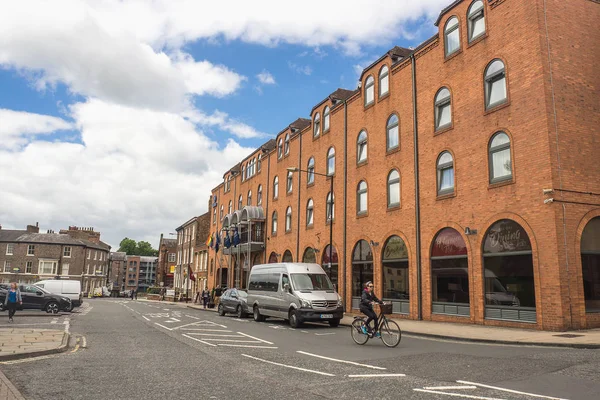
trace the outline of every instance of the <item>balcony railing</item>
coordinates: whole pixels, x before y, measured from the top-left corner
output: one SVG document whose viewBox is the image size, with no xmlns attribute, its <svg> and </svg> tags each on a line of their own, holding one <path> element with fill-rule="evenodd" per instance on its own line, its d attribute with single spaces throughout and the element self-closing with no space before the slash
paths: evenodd
<svg viewBox="0 0 600 400">
<path fill-rule="evenodd" d="M 240 242 L 242 243 L 255 242 L 264 242 L 264 233 L 262 229 L 252 229 L 251 233 L 247 231 L 242 231 L 240 235 Z"/>
</svg>

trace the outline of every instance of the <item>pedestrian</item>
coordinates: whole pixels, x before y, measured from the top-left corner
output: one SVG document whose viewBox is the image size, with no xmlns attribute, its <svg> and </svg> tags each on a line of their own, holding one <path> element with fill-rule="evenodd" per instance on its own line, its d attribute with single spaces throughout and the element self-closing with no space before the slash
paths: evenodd
<svg viewBox="0 0 600 400">
<path fill-rule="evenodd" d="M 205 308 L 206 310 L 209 299 L 209 291 L 206 289 L 205 288 L 202 292 L 202 298 L 204 310 Z"/>
<path fill-rule="evenodd" d="M 202 293 L 199 287 L 197 290 L 196 296 L 194 300 L 194 305 L 197 301 L 199 304 L 203 294 L 203 290 Z"/>
<path fill-rule="evenodd" d="M 164 301 L 165 297 L 165 292 L 166 290 L 163 286 L 160 291 L 161 301 Z"/>
<path fill-rule="evenodd" d="M 137 289 L 134 289 L 134 295 L 136 300 L 137 300 L 138 294 L 138 293 Z"/>
<path fill-rule="evenodd" d="M 130 299 L 132 300 L 134 299 L 134 295 L 135 291 L 133 288 L 130 293 Z"/>
<path fill-rule="evenodd" d="M 22 305 L 22 299 L 20 290 L 18 288 L 17 283 L 14 282 L 10 284 L 10 288 L 7 292 L 5 300 L 5 306 L 8 310 L 9 322 L 13 322 L 13 317 L 15 313 L 17 308 L 17 304 Z"/>
</svg>

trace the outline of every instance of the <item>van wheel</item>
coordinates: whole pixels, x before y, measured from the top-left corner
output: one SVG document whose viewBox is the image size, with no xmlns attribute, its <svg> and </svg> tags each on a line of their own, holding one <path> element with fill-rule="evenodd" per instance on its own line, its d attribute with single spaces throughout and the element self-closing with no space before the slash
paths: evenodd
<svg viewBox="0 0 600 400">
<path fill-rule="evenodd" d="M 265 319 L 265 317 L 260 314 L 258 306 L 254 306 L 253 311 L 253 315 L 254 321 L 259 322 L 263 322 Z"/>
<path fill-rule="evenodd" d="M 297 314 L 295 310 L 291 310 L 289 313 L 289 322 L 291 327 L 294 328 L 298 328 L 300 327 L 302 323 L 298 317 L 297 318 Z"/>
<path fill-rule="evenodd" d="M 330 320 L 329 323 L 330 327 L 331 327 L 335 328 L 339 326 L 340 322 L 340 319 L 332 319 L 334 320 Z"/>
</svg>

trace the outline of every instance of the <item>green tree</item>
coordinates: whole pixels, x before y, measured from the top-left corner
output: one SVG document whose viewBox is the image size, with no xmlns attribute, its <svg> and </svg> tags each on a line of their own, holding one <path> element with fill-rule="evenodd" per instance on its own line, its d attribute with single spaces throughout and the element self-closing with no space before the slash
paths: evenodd
<svg viewBox="0 0 600 400">
<path fill-rule="evenodd" d="M 158 256 L 158 251 L 152 248 L 151 244 L 149 242 L 145 241 L 139 241 L 137 244 L 136 254 L 142 256 Z"/>
<path fill-rule="evenodd" d="M 136 254 L 137 248 L 136 241 L 132 239 L 130 239 L 126 237 L 120 243 L 119 252 L 124 252 L 128 255 L 138 255 Z"/>
</svg>

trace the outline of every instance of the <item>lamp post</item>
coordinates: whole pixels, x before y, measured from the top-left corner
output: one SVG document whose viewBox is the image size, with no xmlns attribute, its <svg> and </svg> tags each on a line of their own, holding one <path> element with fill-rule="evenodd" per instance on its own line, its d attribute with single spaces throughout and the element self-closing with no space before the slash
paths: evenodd
<svg viewBox="0 0 600 400">
<path fill-rule="evenodd" d="M 333 175 L 329 175 L 300 169 L 296 167 L 288 167 L 287 170 L 291 172 L 305 172 L 309 174 L 317 175 L 325 177 L 330 180 L 330 190 L 331 200 L 329 204 L 329 214 L 328 218 L 329 226 L 329 259 L 328 266 L 329 272 L 331 272 L 332 252 L 333 248 L 332 239 L 333 210 L 334 204 L 334 200 L 333 183 L 334 185 Z M 344 289 L 344 300 L 345 298 L 345 287 Z"/>
<path fill-rule="evenodd" d="M 187 304 L 189 300 L 188 297 L 188 293 L 189 289 L 188 287 L 190 278 L 191 264 L 191 253 L 192 239 L 191 234 L 187 234 L 182 233 L 182 237 L 184 241 L 189 237 L 188 258 L 188 270 L 187 274 L 188 276 L 185 283 L 185 300 Z M 183 276 L 183 261 L 180 266 L 180 276 Z M 176 233 L 169 233 L 169 235 L 179 235 Z"/>
</svg>

